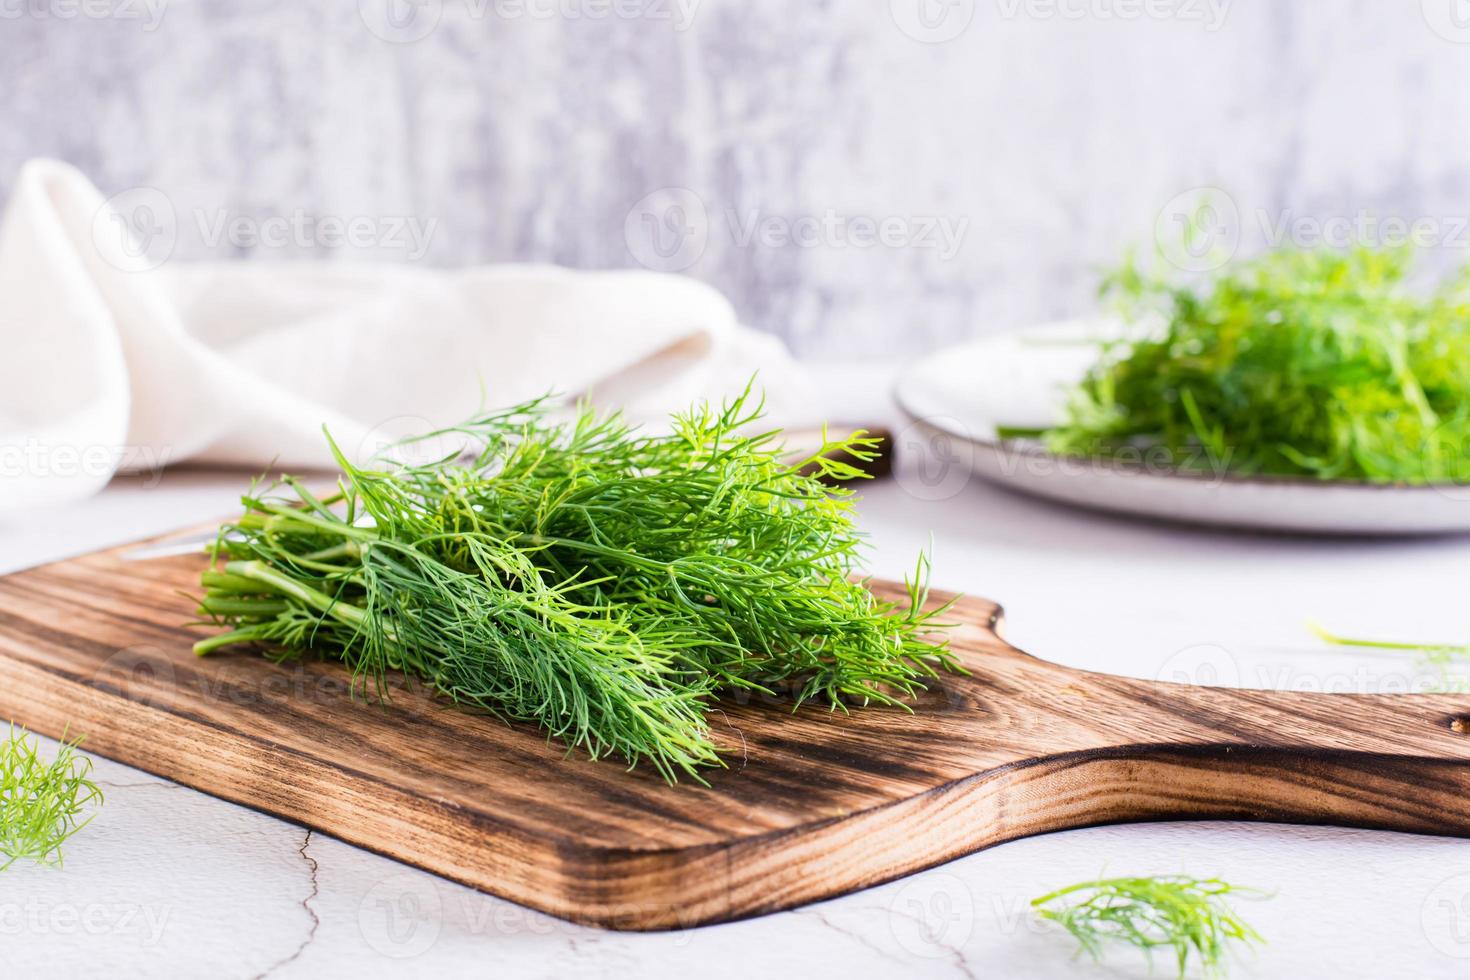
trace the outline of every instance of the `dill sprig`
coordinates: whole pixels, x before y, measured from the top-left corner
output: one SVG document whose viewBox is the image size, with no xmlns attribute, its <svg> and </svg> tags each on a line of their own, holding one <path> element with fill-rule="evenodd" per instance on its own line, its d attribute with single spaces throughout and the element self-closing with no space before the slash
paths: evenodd
<svg viewBox="0 0 1470 980">
<path fill-rule="evenodd" d="M 61 741 L 51 762 L 41 759 L 37 742 L 11 725 L 7 739 L 0 743 L 0 872 L 23 859 L 44 865 L 61 866 L 61 846 L 93 818 L 81 816 L 91 807 L 102 804 L 102 791 L 89 779 L 92 761 L 76 752 L 77 742 Z"/>
<path fill-rule="evenodd" d="M 1053 452 L 1107 458 L 1156 459 L 1175 468 L 1404 484 L 1470 481 L 1470 271 L 1451 277 L 1424 296 L 1407 288 L 1411 254 L 1405 250 L 1281 250 L 1229 266 L 1200 286 L 1145 273 L 1131 258 L 1105 279 L 1103 290 L 1125 321 L 1144 328 L 1145 338 L 1106 344 L 1099 361 L 1072 394 L 1064 423 L 1044 434 Z"/>
<path fill-rule="evenodd" d="M 1438 676 L 1438 682 L 1434 690 L 1440 693 L 1466 693 L 1466 679 L 1451 674 L 1451 669 L 1470 656 L 1470 645 L 1456 644 L 1441 644 L 1348 637 L 1331 632 L 1317 622 L 1309 622 L 1308 626 L 1319 639 L 1331 645 L 1403 653 L 1415 653 L 1418 666 L 1436 671 Z"/>
<path fill-rule="evenodd" d="M 794 706 L 816 700 L 836 708 L 872 703 L 900 705 L 940 669 L 957 667 L 945 643 L 929 636 L 942 609 L 926 611 L 928 560 L 921 555 L 904 603 L 878 600 L 854 574 L 863 540 L 854 527 L 851 492 L 839 483 L 863 476 L 854 464 L 873 459 L 878 440 L 862 432 L 824 443 L 809 459 L 788 460 L 776 431 L 750 431 L 762 404 L 748 391 L 719 410 L 705 405 L 674 417 L 670 433 L 653 436 L 583 406 L 571 422 L 556 422 L 545 398 L 487 414 L 415 441 L 458 439 L 466 450 L 426 464 L 396 463 L 385 457 L 356 466 L 332 443 L 341 472 L 336 493 L 320 499 L 293 477 L 244 496 L 245 514 L 220 530 L 199 610 L 227 631 L 195 645 L 200 654 L 240 642 L 263 644 L 273 657 L 326 656 L 349 664 L 359 685 L 386 695 L 387 673 L 398 670 L 461 705 L 541 725 L 550 736 L 591 754 L 651 763 L 667 781 L 720 762 L 705 719 L 716 693 L 734 688 L 790 695 Z"/>
<path fill-rule="evenodd" d="M 1062 925 L 1094 961 L 1101 961 L 1105 944 L 1120 942 L 1135 946 L 1151 958 L 1154 950 L 1163 948 L 1172 951 L 1180 978 L 1185 976 L 1192 957 L 1199 961 L 1204 976 L 1218 976 L 1224 974 L 1226 945 L 1231 941 L 1264 942 L 1258 934 L 1235 914 L 1225 900 L 1226 895 L 1251 892 L 1216 879 L 1199 879 L 1181 875 L 1150 877 L 1126 877 L 1088 881 L 1061 888 L 1031 901 L 1039 916 Z"/>
</svg>

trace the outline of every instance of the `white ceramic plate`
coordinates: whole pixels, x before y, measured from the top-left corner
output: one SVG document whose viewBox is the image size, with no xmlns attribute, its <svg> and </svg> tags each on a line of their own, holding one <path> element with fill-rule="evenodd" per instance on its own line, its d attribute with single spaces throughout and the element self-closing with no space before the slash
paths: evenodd
<svg viewBox="0 0 1470 980">
<path fill-rule="evenodd" d="M 1119 334 L 1117 325 L 1079 320 L 982 340 L 935 354 L 904 370 L 897 383 L 895 397 L 912 424 L 899 450 L 925 447 L 930 457 L 913 478 L 940 492 L 972 474 L 1016 490 L 1084 507 L 1183 522 L 1265 530 L 1354 535 L 1411 535 L 1470 531 L 1470 486 L 1407 487 L 1280 477 L 1244 477 L 1180 471 L 1146 459 L 1122 462 L 1060 457 L 1044 451 L 1035 440 L 998 440 L 995 426 L 1043 427 L 1059 419 L 1066 387 L 1080 378 L 1098 354 L 1094 341 Z"/>
</svg>

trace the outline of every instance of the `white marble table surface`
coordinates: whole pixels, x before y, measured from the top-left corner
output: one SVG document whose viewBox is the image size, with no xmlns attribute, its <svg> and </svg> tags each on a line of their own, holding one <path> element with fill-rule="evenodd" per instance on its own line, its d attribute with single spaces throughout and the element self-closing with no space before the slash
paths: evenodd
<svg viewBox="0 0 1470 980">
<path fill-rule="evenodd" d="M 894 883 L 788 913 L 727 925 L 664 934 L 620 934 L 570 925 L 151 775 L 98 759 L 107 802 L 96 821 L 70 844 L 63 870 L 17 867 L 0 874 L 0 976 L 370 977 L 406 975 L 547 977 L 892 976 L 1045 977 L 1148 976 L 1143 960 L 1124 949 L 1104 969 L 1074 958 L 1070 939 L 1038 924 L 1027 914 L 1028 899 L 1053 887 L 1099 874 L 1190 872 L 1262 887 L 1275 895 L 1243 907 L 1269 944 L 1231 964 L 1236 977 L 1461 977 L 1470 973 L 1470 842 L 1378 832 L 1220 822 L 1120 826 L 1061 833 L 1004 845 Z M 860 515 L 873 540 L 872 570 L 900 576 L 933 534 L 936 584 L 997 599 L 1007 607 L 1007 636 L 1025 650 L 1069 664 L 1144 677 L 1218 677 L 1248 686 L 1363 691 L 1401 689 L 1424 678 L 1412 658 L 1323 650 L 1303 625 L 1312 617 L 1343 631 L 1465 639 L 1470 539 L 1363 542 L 1295 539 L 1185 530 L 1061 509 L 961 479 L 948 481 L 939 500 L 910 457 L 894 478 L 868 487 Z M 240 474 L 178 470 L 156 481 L 121 480 L 86 504 L 0 518 L 0 572 L 128 540 L 227 513 L 243 481 Z M 846 372 L 830 388 L 834 416 L 886 418 L 882 371 Z"/>
</svg>

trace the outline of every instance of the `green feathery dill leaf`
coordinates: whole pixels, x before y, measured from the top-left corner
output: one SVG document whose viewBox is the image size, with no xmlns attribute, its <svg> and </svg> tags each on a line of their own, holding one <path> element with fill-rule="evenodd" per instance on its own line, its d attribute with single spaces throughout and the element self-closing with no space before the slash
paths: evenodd
<svg viewBox="0 0 1470 980">
<path fill-rule="evenodd" d="M 1042 918 L 1061 924 L 1093 959 L 1101 962 L 1105 944 L 1124 943 L 1140 948 L 1151 958 L 1154 949 L 1170 949 L 1181 978 L 1186 975 L 1191 958 L 1197 959 L 1205 976 L 1223 975 L 1228 942 L 1264 942 L 1259 935 L 1235 914 L 1224 898 L 1230 894 L 1260 894 L 1213 879 L 1198 879 L 1181 875 L 1150 877 L 1127 877 L 1087 881 L 1062 888 L 1032 900 L 1032 906 Z"/>
<path fill-rule="evenodd" d="M 1168 948 L 1173 954 L 1180 978 L 1186 975 L 1191 958 L 1197 958 L 1206 977 L 1222 975 L 1227 942 L 1262 942 L 1261 937 L 1234 913 L 1223 897 L 1229 894 L 1250 892 L 1216 879 L 1198 879 L 1180 875 L 1166 876 L 1101 879 L 1074 884 L 1034 899 L 1031 904 L 1042 918 L 1061 924 L 1079 943 L 1082 951 L 1100 962 L 1106 943 L 1121 942 L 1140 948 L 1150 957 L 1155 949 Z"/>
<path fill-rule="evenodd" d="M 572 421 L 557 422 L 543 398 L 416 438 L 418 446 L 458 440 L 466 450 L 426 463 L 352 462 L 332 443 L 341 474 L 337 492 L 320 500 L 294 478 L 244 496 L 245 515 L 220 530 L 199 611 L 227 631 L 196 644 L 201 654 L 235 643 L 259 643 L 278 659 L 312 654 L 340 659 L 382 695 L 388 671 L 400 671 L 459 704 L 538 724 L 551 736 L 594 756 L 617 755 L 632 765 L 647 759 L 667 781 L 720 762 L 705 719 L 716 693 L 733 688 L 791 694 L 795 706 L 812 699 L 830 705 L 901 704 L 941 669 L 957 667 L 946 643 L 931 636 L 943 610 L 924 610 L 928 561 L 921 556 L 906 604 L 880 600 L 855 576 L 862 542 L 853 522 L 851 489 L 833 483 L 863 475 L 839 456 L 866 462 L 879 441 L 863 432 L 824 444 L 809 459 L 790 460 L 776 431 L 750 431 L 762 408 L 750 391 L 719 409 L 703 405 L 674 418 L 670 433 L 653 436 L 583 406 Z"/>
<path fill-rule="evenodd" d="M 0 872 L 23 859 L 44 865 L 61 866 L 61 846 L 93 818 L 82 814 L 90 808 L 102 804 L 102 791 L 89 779 L 92 761 L 76 752 L 77 742 L 60 741 L 55 757 L 48 763 L 41 758 L 37 741 L 11 725 L 7 739 L 0 743 Z"/>
<path fill-rule="evenodd" d="M 1072 393 L 1064 422 L 1044 434 L 1048 448 L 1060 454 L 1152 461 L 1182 469 L 1403 484 L 1470 482 L 1470 269 L 1423 296 L 1405 284 L 1411 261 L 1408 250 L 1280 249 L 1226 267 L 1199 287 L 1144 273 L 1131 258 L 1105 279 L 1103 290 L 1125 322 L 1142 331 L 1142 338 L 1107 343 L 1098 362 Z"/>
</svg>

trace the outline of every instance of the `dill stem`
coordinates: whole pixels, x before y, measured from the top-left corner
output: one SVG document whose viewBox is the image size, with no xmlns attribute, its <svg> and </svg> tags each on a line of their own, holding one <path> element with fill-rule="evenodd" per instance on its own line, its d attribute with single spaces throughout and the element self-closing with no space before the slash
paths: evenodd
<svg viewBox="0 0 1470 980">
<path fill-rule="evenodd" d="M 256 561 L 230 561 L 225 566 L 227 573 L 259 582 L 282 594 L 299 600 L 312 608 L 329 615 L 350 626 L 361 627 L 367 615 L 361 609 L 303 584 Z"/>
<path fill-rule="evenodd" d="M 1462 645 L 1406 642 L 1373 640 L 1340 636 L 1329 631 L 1315 623 L 1310 623 L 1310 628 L 1322 640 L 1334 645 L 1404 651 L 1427 651 L 1470 652 L 1470 648 Z"/>
<path fill-rule="evenodd" d="M 275 616 L 287 611 L 289 605 L 286 601 L 256 598 L 239 598 L 229 595 L 209 594 L 198 603 L 202 612 L 227 616 L 239 615 L 244 616 Z"/>
<path fill-rule="evenodd" d="M 205 656 L 220 648 L 235 644 L 242 644 L 265 638 L 264 631 L 269 624 L 263 624 L 258 626 L 236 629 L 228 632 L 215 635 L 195 643 L 192 648 L 193 652 L 198 656 Z"/>
<path fill-rule="evenodd" d="M 256 512 L 244 515 L 236 524 L 243 529 L 262 530 L 268 533 L 280 530 L 283 525 L 300 524 L 318 531 L 364 542 L 378 541 L 379 536 L 373 528 L 359 527 L 347 524 L 340 520 L 329 520 L 313 516 L 297 507 L 268 503 L 260 505 Z"/>
<path fill-rule="evenodd" d="M 1100 880 L 1095 880 L 1078 883 L 1058 889 L 1032 900 L 1030 904 L 1034 907 L 1043 905 L 1061 897 L 1080 891 L 1095 888 L 1107 882 Z"/>
<path fill-rule="evenodd" d="M 1003 425 L 997 425 L 996 434 L 999 439 L 1033 439 L 1045 437 L 1052 430 L 1048 427 L 1013 426 Z"/>
<path fill-rule="evenodd" d="M 327 506 L 341 499 L 343 495 L 340 491 L 323 500 L 319 499 L 295 477 L 287 476 L 281 481 L 291 487 L 306 504 L 319 514 L 330 519 L 334 516 Z"/>
<path fill-rule="evenodd" d="M 263 590 L 258 582 L 239 576 L 235 576 L 211 570 L 204 572 L 201 576 L 201 584 L 212 593 L 233 593 L 258 594 Z"/>
<path fill-rule="evenodd" d="M 236 581 L 250 583 L 251 587 L 264 586 L 270 590 L 299 601 L 350 626 L 361 629 L 367 614 L 357 607 L 309 587 L 256 561 L 233 561 L 226 564 L 224 575 L 210 574 Z M 248 642 L 265 637 L 269 624 L 247 627 L 197 642 L 193 647 L 195 654 L 202 656 L 230 643 Z M 211 600 L 207 596 L 200 606 L 205 606 Z"/>
<path fill-rule="evenodd" d="M 356 541 L 346 541 L 341 544 L 310 553 L 301 557 L 298 561 L 304 561 L 325 562 L 337 558 L 349 557 L 356 558 L 360 556 L 360 547 Z"/>
</svg>

